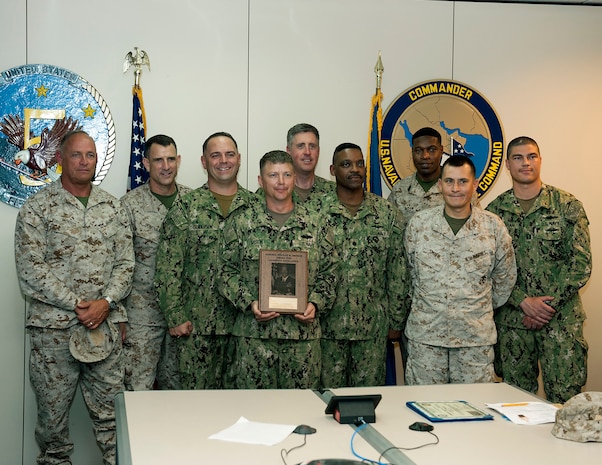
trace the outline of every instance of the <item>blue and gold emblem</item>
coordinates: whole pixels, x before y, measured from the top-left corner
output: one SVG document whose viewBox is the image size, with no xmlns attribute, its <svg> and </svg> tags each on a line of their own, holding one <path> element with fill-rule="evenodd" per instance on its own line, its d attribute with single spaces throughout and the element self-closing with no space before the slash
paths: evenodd
<svg viewBox="0 0 602 465">
<path fill-rule="evenodd" d="M 381 172 L 390 188 L 401 178 L 406 177 L 415 172 L 411 154 L 411 146 L 412 134 L 423 127 L 432 127 L 440 132 L 444 149 L 443 162 L 447 157 L 460 154 L 468 156 L 475 164 L 478 181 L 477 194 L 483 196 L 493 184 L 501 169 L 503 159 L 504 137 L 502 126 L 496 112 L 488 101 L 474 89 L 461 82 L 449 80 L 436 80 L 419 83 L 406 90 L 395 99 L 386 111 L 381 132 L 380 153 Z"/>
<path fill-rule="evenodd" d="M 15 67 L 0 73 L 0 201 L 19 208 L 30 195 L 60 177 L 61 169 L 56 156 L 61 139 L 67 131 L 84 129 L 95 141 L 98 155 L 94 184 L 98 184 L 104 179 L 113 160 L 115 149 L 115 133 L 113 120 L 108 107 L 97 90 L 87 81 L 71 71 L 48 64 L 34 64 Z"/>
</svg>

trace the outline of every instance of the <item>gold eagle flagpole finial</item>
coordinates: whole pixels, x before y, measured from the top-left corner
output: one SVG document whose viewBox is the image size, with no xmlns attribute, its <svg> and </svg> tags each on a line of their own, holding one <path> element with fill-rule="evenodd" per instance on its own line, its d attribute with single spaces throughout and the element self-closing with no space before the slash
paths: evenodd
<svg viewBox="0 0 602 465">
<path fill-rule="evenodd" d="M 384 68 L 381 57 L 381 53 L 379 50 L 377 62 L 375 66 L 374 71 L 376 75 L 376 89 L 379 90 L 381 89 L 382 76 L 384 71 Z"/>
<path fill-rule="evenodd" d="M 124 63 L 123 64 L 123 72 L 125 73 L 132 65 L 135 67 L 134 74 L 135 81 L 134 82 L 134 86 L 138 89 L 140 82 L 140 78 L 142 71 L 142 66 L 145 64 L 150 72 L 150 60 L 148 54 L 144 50 L 140 50 L 138 47 L 134 47 L 134 52 L 131 51 L 126 54 Z"/>
</svg>

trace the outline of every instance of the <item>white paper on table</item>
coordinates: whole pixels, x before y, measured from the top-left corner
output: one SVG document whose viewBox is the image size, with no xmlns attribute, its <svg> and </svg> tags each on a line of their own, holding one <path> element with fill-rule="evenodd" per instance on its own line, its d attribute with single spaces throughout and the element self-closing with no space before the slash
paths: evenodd
<svg viewBox="0 0 602 465">
<path fill-rule="evenodd" d="M 297 425 L 290 425 L 252 422 L 241 416 L 236 423 L 229 427 L 208 437 L 211 439 L 216 439 L 233 442 L 249 444 L 270 445 L 274 445 L 284 440 L 295 429 Z"/>
<path fill-rule="evenodd" d="M 534 425 L 555 422 L 555 417 L 558 406 L 544 402 L 518 402 L 516 403 L 507 403 L 485 404 L 490 408 L 500 413 L 515 424 L 530 425 Z"/>
</svg>

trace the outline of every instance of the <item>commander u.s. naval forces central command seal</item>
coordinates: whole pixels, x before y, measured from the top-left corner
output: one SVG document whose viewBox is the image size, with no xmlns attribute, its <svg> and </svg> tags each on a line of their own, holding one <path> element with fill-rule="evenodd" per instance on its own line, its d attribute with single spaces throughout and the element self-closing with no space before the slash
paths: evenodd
<svg viewBox="0 0 602 465">
<path fill-rule="evenodd" d="M 63 135 L 72 130 L 84 130 L 95 140 L 98 158 L 94 183 L 98 185 L 104 178 L 113 160 L 115 149 L 115 132 L 113 120 L 108 107 L 96 89 L 82 77 L 68 70 L 48 64 L 30 64 L 9 69 L 0 73 L 0 201 L 19 208 L 30 195 L 61 176 L 61 168 L 57 163 L 56 153 Z"/>
<path fill-rule="evenodd" d="M 463 83 L 451 80 L 434 80 L 417 84 L 406 90 L 391 103 L 383 118 L 379 156 L 382 175 L 390 188 L 400 179 L 415 172 L 411 154 L 411 146 L 412 134 L 423 127 L 432 127 L 440 132 L 444 149 L 443 163 L 447 157 L 460 154 L 468 156 L 475 164 L 478 181 L 477 193 L 481 197 L 492 186 L 502 167 L 504 143 L 503 129 L 495 111 L 488 101 L 474 89 Z"/>
</svg>

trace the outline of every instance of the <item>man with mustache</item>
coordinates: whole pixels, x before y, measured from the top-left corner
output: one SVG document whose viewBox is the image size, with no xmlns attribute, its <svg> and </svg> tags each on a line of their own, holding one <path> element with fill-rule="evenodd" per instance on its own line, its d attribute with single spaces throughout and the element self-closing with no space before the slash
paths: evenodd
<svg viewBox="0 0 602 465">
<path fill-rule="evenodd" d="M 352 143 L 343 143 L 335 149 L 330 170 L 336 181 L 336 192 L 328 196 L 329 202 L 324 204 L 325 215 L 332 221 L 335 240 L 335 246 L 340 257 L 339 278 L 336 301 L 332 309 L 321 317 L 322 331 L 322 368 L 321 383 L 323 387 L 330 388 L 345 386 L 366 386 L 383 385 L 385 381 L 386 340 L 389 328 L 399 328 L 402 322 L 404 298 L 407 292 L 402 240 L 402 216 L 393 205 L 379 196 L 363 191 L 366 172 L 365 162 L 360 147 Z"/>
<path fill-rule="evenodd" d="M 516 266 L 512 241 L 501 218 L 470 204 L 477 186 L 474 163 L 465 156 L 457 155 L 449 158 L 444 163 L 438 185 L 445 204 L 415 213 L 406 227 L 404 242 L 412 284 L 412 303 L 405 331 L 408 342 L 408 356 L 405 374 L 407 384 L 480 383 L 494 381 L 494 345 L 497 338 L 493 311 L 507 301 L 516 280 Z"/>
<path fill-rule="evenodd" d="M 436 129 L 429 127 L 423 127 L 412 134 L 411 145 L 412 162 L 417 171 L 413 174 L 401 179 L 394 185 L 388 198 L 401 211 L 404 224 L 404 228 L 415 213 L 423 210 L 444 204 L 443 196 L 438 187 L 438 181 L 441 175 L 441 167 L 443 155 L 443 148 L 441 135 Z M 404 335 L 405 321 L 399 331 L 390 333 L 390 342 L 399 339 L 402 358 L 405 367 L 407 360 L 407 342 Z M 478 196 L 474 193 L 471 204 L 479 206 Z"/>
</svg>

